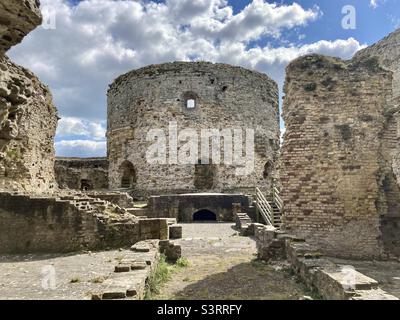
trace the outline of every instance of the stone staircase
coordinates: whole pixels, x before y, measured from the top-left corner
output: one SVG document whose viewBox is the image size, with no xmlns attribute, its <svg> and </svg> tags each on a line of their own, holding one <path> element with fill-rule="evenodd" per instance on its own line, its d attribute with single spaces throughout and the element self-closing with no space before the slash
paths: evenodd
<svg viewBox="0 0 400 320">
<path fill-rule="evenodd" d="M 257 213 L 257 217 L 261 216 L 263 223 L 267 225 L 272 226 L 279 230 L 282 225 L 282 219 L 281 219 L 283 203 L 280 197 L 279 190 L 274 186 L 271 193 L 267 195 L 262 191 L 258 188 L 256 188 L 254 204 Z"/>
<path fill-rule="evenodd" d="M 281 211 L 278 206 L 274 199 L 271 197 L 270 197 L 266 199 L 269 203 L 272 209 L 273 219 L 273 226 L 278 229 L 280 229 L 282 225 L 282 220 Z"/>
</svg>

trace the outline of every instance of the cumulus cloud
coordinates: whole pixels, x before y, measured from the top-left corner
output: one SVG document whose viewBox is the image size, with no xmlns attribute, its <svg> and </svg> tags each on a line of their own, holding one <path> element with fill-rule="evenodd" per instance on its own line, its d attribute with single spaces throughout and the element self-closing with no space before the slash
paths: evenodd
<svg viewBox="0 0 400 320">
<path fill-rule="evenodd" d="M 58 123 L 57 134 L 58 137 L 77 136 L 87 136 L 91 137 L 95 140 L 104 140 L 106 131 L 104 123 L 100 122 L 89 121 L 87 120 L 74 117 L 65 117 L 60 119 Z"/>
<path fill-rule="evenodd" d="M 78 140 L 63 140 L 55 143 L 55 147 L 57 155 L 63 157 L 75 156 L 76 157 L 92 157 L 101 156 L 106 154 L 106 141 Z"/>
<path fill-rule="evenodd" d="M 234 13 L 227 0 L 174 0 L 156 1 L 84 0 L 75 5 L 65 0 L 41 0 L 42 6 L 53 8 L 49 12 L 56 12 L 56 29 L 51 30 L 40 27 L 26 37 L 22 44 L 12 49 L 9 54 L 13 60 L 29 68 L 50 86 L 61 117 L 58 139 L 57 153 L 71 151 L 71 155 L 81 154 L 83 146 L 81 137 L 93 142 L 89 149 L 105 152 L 99 145 L 103 133 L 106 116 L 106 94 L 108 85 L 118 76 L 130 70 L 150 64 L 178 60 L 204 60 L 235 64 L 267 73 L 282 85 L 285 66 L 293 59 L 303 54 L 314 52 L 349 58 L 362 47 L 353 37 L 346 40 L 324 41 L 304 45 L 286 44 L 282 46 L 269 46 L 269 40 L 284 43 L 283 35 L 286 30 L 300 30 L 323 15 L 318 7 L 306 9 L 296 3 L 279 5 L 262 0 L 254 0 L 238 13 Z M 74 144 L 68 140 L 80 141 Z"/>
</svg>

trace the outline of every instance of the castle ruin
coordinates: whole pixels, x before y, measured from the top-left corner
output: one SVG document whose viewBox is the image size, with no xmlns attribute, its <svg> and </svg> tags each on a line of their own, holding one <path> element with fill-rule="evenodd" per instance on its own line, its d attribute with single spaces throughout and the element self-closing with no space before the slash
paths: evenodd
<svg viewBox="0 0 400 320">
<path fill-rule="evenodd" d="M 399 78 L 400 30 L 395 32 L 376 44 L 360 52 L 350 61 L 318 55 L 308 55 L 292 61 L 286 70 L 283 109 L 286 130 L 282 147 L 280 142 L 278 85 L 266 75 L 239 67 L 207 62 L 176 62 L 148 66 L 120 76 L 109 87 L 108 98 L 107 159 L 88 159 L 54 158 L 54 139 L 58 118 L 50 91 L 28 70 L 13 63 L 5 54 L 10 47 L 22 41 L 23 37 L 41 23 L 38 0 L 3 0 L 0 6 L 0 253 L 69 252 L 125 247 L 147 239 L 168 240 L 171 234 L 181 234 L 177 221 L 190 222 L 204 218 L 219 221 L 235 221 L 243 234 L 254 234 L 261 243 L 259 251 L 269 257 L 278 251 L 296 265 L 306 246 L 313 246 L 311 263 L 319 268 L 321 263 L 316 261 L 320 253 L 336 257 L 364 259 L 389 259 L 400 256 L 400 188 L 399 115 L 400 99 Z M 147 200 L 147 206 L 135 207 L 135 199 Z M 191 140 L 193 149 L 180 145 Z M 191 161 L 183 163 L 181 158 L 189 155 Z M 173 244 L 163 242 L 171 251 L 175 248 Z M 295 241 L 306 243 L 296 247 Z M 241 157 L 234 157 L 237 148 Z"/>
</svg>

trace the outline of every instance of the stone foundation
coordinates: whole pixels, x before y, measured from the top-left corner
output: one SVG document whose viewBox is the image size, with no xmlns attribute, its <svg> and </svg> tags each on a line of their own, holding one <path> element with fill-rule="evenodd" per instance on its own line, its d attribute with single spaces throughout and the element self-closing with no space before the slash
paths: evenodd
<svg viewBox="0 0 400 320">
<path fill-rule="evenodd" d="M 330 300 L 399 300 L 398 298 L 380 289 L 377 281 L 359 272 L 351 265 L 340 265 L 333 262 L 322 254 L 320 248 L 297 237 L 277 230 L 273 227 L 257 225 L 255 229 L 255 236 L 259 258 L 265 261 L 278 260 L 287 260 L 295 274 L 300 278 L 307 287 L 323 299 Z"/>
</svg>

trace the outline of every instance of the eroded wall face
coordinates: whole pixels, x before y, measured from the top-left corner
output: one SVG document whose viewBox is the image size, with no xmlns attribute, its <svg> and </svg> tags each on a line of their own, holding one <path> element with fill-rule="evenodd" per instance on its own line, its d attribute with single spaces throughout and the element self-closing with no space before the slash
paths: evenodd
<svg viewBox="0 0 400 320">
<path fill-rule="evenodd" d="M 52 102 L 52 97 L 49 89 L 45 86 L 29 71 L 12 63 L 6 56 L 0 59 L 0 189 L 15 190 L 23 190 L 37 192 L 48 190 L 55 187 L 54 168 L 54 139 L 57 123 L 57 111 Z"/>
<path fill-rule="evenodd" d="M 393 137 L 393 133 L 390 128 L 391 117 L 392 73 L 380 68 L 376 59 L 348 62 L 337 59 L 318 56 L 308 56 L 295 60 L 287 69 L 283 115 L 286 125 L 286 130 L 282 152 L 281 167 L 282 196 L 284 201 L 284 222 L 287 229 L 307 238 L 320 246 L 322 250 L 329 254 L 359 258 L 379 256 L 383 253 L 381 227 L 381 216 L 387 214 L 390 208 L 398 197 L 398 190 L 393 182 L 394 177 L 390 161 L 390 142 Z"/>
<path fill-rule="evenodd" d="M 108 162 L 106 158 L 57 158 L 55 162 L 55 169 L 56 179 L 59 187 L 65 189 L 88 190 L 93 190 L 108 189 Z"/>
<path fill-rule="evenodd" d="M 279 147 L 279 128 L 278 89 L 276 84 L 265 75 L 240 68 L 221 64 L 203 63 L 171 63 L 163 65 L 150 66 L 127 74 L 118 78 L 111 87 L 108 93 L 108 139 L 109 179 L 111 188 L 121 187 L 123 162 L 128 161 L 134 166 L 135 176 L 135 195 L 142 193 L 151 194 L 196 191 L 248 191 L 256 186 L 268 189 L 277 173 L 273 165 L 268 177 L 264 176 L 264 167 L 267 162 L 275 164 Z M 243 155 L 246 155 L 246 129 L 254 129 L 254 169 L 247 175 L 236 174 L 237 165 L 227 165 L 225 161 L 222 142 L 219 146 L 222 161 L 219 165 L 212 159 L 212 170 L 206 167 L 202 168 L 197 163 L 201 159 L 200 137 L 202 129 L 214 129 L 221 133 L 225 129 L 238 129 L 243 135 Z M 198 153 L 195 163 L 185 164 L 170 161 L 173 154 L 169 150 L 169 124 L 176 122 L 178 135 L 185 129 L 193 129 L 199 138 Z M 158 140 L 147 140 L 147 135 L 151 129 L 160 129 L 165 135 L 167 146 L 166 164 L 149 163 L 146 158 L 148 148 Z M 194 108 L 187 108 L 187 100 L 194 100 Z M 185 145 L 184 140 L 179 145 Z"/>
<path fill-rule="evenodd" d="M 4 54 L 10 47 L 20 42 L 24 36 L 41 23 L 41 18 L 38 0 L 5 0 L 0 2 L 0 189 L 36 192 L 48 191 L 55 187 L 54 168 L 54 149 L 53 145 L 57 122 L 56 109 L 52 102 L 52 97 L 47 87 L 42 84 L 30 71 L 13 63 Z"/>
<path fill-rule="evenodd" d="M 4 55 L 11 47 L 21 42 L 25 35 L 27 34 L 39 25 L 42 20 L 41 14 L 39 8 L 39 0 L 2 0 L 0 3 L 0 56 Z"/>
</svg>

